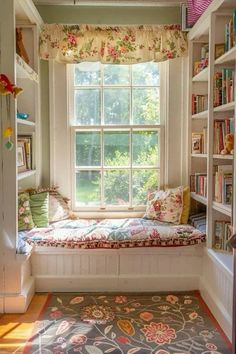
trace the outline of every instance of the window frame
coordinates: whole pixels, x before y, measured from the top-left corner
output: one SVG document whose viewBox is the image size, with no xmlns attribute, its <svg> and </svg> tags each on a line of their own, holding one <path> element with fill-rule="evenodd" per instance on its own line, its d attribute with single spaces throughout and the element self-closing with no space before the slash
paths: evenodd
<svg viewBox="0 0 236 354">
<path fill-rule="evenodd" d="M 86 206 L 80 206 L 76 205 L 76 154 L 75 143 L 76 131 L 101 131 L 103 136 L 104 131 L 108 130 L 117 131 L 125 130 L 130 131 L 129 135 L 132 135 L 132 132 L 136 130 L 151 131 L 155 130 L 159 131 L 159 166 L 141 166 L 137 167 L 137 170 L 146 169 L 155 169 L 159 170 L 159 187 L 163 186 L 165 175 L 164 167 L 165 153 L 165 111 L 163 103 L 163 100 L 166 95 L 164 82 L 166 82 L 164 78 L 165 74 L 165 63 L 159 63 L 160 82 L 159 87 L 160 113 L 160 120 L 159 124 L 150 125 L 136 124 L 132 125 L 122 124 L 105 125 L 103 120 L 101 125 L 77 125 L 73 124 L 74 118 L 74 91 L 78 86 L 74 86 L 74 65 L 67 65 L 68 105 L 68 121 L 70 132 L 70 155 L 71 169 L 70 173 L 71 177 L 71 202 L 72 210 L 77 212 L 82 216 L 84 215 L 93 217 L 99 214 L 102 217 L 116 217 L 128 215 L 127 216 L 140 217 L 145 210 L 145 205 L 140 206 L 116 205 L 104 207 Z M 132 83 L 131 81 L 131 85 L 99 85 L 99 87 L 123 88 L 132 88 Z M 111 168 L 98 167 L 97 170 L 119 170 L 119 166 Z M 101 97 L 102 113 L 102 120 L 104 116 L 103 112 L 104 108 L 104 103 Z M 136 170 L 136 168 L 131 166 L 124 168 L 127 170 Z M 90 85 L 88 89 L 98 87 L 97 85 Z M 101 138 L 101 146 L 103 149 L 103 138 Z M 153 88 L 153 86 L 144 86 L 142 87 L 147 88 Z M 93 167 L 90 169 L 94 171 L 97 169 Z M 130 101 L 132 102 L 132 95 L 130 95 Z M 143 86 L 138 86 L 133 86 L 138 88 Z M 132 104 L 130 106 L 130 110 L 132 110 Z M 131 183 L 130 185 L 130 191 L 132 188 Z M 129 146 L 132 146 L 131 141 Z"/>
</svg>

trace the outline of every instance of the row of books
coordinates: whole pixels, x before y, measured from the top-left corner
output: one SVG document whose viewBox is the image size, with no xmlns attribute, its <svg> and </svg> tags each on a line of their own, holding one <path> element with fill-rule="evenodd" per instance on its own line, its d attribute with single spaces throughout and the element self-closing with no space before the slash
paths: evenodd
<svg viewBox="0 0 236 354">
<path fill-rule="evenodd" d="M 230 251 L 230 249 L 227 245 L 227 242 L 230 237 L 231 237 L 232 233 L 232 227 L 230 222 L 228 221 L 215 221 L 214 230 L 214 246 L 217 250 L 221 250 Z"/>
<path fill-rule="evenodd" d="M 233 15 L 229 22 L 226 24 L 225 25 L 225 43 L 224 41 L 225 52 L 226 52 L 236 45 L 236 8 L 233 13 Z"/>
<path fill-rule="evenodd" d="M 209 44 L 207 43 L 203 45 L 202 46 L 200 52 L 200 59 L 199 61 L 195 61 L 193 65 L 193 76 L 197 75 L 200 72 L 205 68 L 208 66 L 209 54 Z"/>
<path fill-rule="evenodd" d="M 205 173 L 196 173 L 190 176 L 190 191 L 195 193 L 206 198 L 207 196 L 207 174 Z"/>
<path fill-rule="evenodd" d="M 207 152 L 207 127 L 204 127 L 202 131 L 203 132 L 200 132 L 192 133 L 192 154 L 206 154 Z"/>
<path fill-rule="evenodd" d="M 208 109 L 208 95 L 199 95 L 193 94 L 192 97 L 192 114 L 196 114 L 206 110 Z"/>
<path fill-rule="evenodd" d="M 233 69 L 225 68 L 220 72 L 216 72 L 214 75 L 214 88 L 213 86 L 214 91 L 213 100 L 214 107 L 232 102 L 233 100 L 234 102 L 234 73 L 235 73 Z"/>
<path fill-rule="evenodd" d="M 204 211 L 203 213 L 199 213 L 191 215 L 190 215 L 189 219 L 189 223 L 193 226 L 200 231 L 204 233 L 206 233 L 206 214 Z"/>
<path fill-rule="evenodd" d="M 226 135 L 231 133 L 234 134 L 234 118 L 228 118 L 226 119 L 219 119 L 214 121 L 214 146 L 213 148 L 214 154 L 220 154 L 223 149 L 224 151 L 225 143 L 225 139 Z"/>
<path fill-rule="evenodd" d="M 215 166 L 215 172 L 214 176 L 215 182 L 214 180 L 215 188 L 215 201 L 219 203 L 222 203 L 227 205 L 231 205 L 232 201 L 232 165 L 217 165 L 219 166 Z"/>
</svg>

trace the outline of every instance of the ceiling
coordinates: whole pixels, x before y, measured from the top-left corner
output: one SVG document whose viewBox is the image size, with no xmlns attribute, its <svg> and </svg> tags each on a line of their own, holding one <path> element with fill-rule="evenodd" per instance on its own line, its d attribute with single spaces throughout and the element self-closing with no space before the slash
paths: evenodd
<svg viewBox="0 0 236 354">
<path fill-rule="evenodd" d="M 87 6 L 141 6 L 177 6 L 186 1 L 182 0 L 164 0 L 166 1 L 158 0 L 33 0 L 36 6 L 37 5 L 66 5 Z"/>
</svg>

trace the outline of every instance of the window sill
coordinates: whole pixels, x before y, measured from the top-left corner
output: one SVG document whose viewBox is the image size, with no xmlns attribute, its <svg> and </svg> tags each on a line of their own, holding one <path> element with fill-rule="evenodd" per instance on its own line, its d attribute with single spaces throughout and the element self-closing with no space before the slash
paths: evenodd
<svg viewBox="0 0 236 354">
<path fill-rule="evenodd" d="M 100 219 L 111 219 L 118 218 L 116 219 L 123 218 L 140 218 L 144 216 L 145 212 L 145 211 L 99 211 L 75 211 L 74 214 L 76 214 L 79 218 Z"/>
</svg>

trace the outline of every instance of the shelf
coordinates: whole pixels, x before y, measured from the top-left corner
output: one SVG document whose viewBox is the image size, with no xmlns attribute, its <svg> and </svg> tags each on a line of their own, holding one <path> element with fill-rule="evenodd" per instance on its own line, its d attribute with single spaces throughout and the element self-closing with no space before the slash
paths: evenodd
<svg viewBox="0 0 236 354">
<path fill-rule="evenodd" d="M 207 198 L 204 197 L 195 193 L 196 192 L 191 192 L 191 198 L 205 205 L 207 205 Z"/>
<path fill-rule="evenodd" d="M 28 171 L 23 172 L 19 173 L 18 172 L 17 179 L 20 180 L 27 178 L 36 174 L 36 170 L 30 170 Z"/>
<path fill-rule="evenodd" d="M 230 217 L 231 217 L 232 213 L 232 209 L 231 205 L 227 205 L 213 201 L 212 205 L 213 209 L 221 213 Z"/>
<path fill-rule="evenodd" d="M 28 79 L 29 79 L 36 82 L 37 84 L 39 81 L 38 74 L 17 54 L 16 54 L 16 68 L 17 78 Z"/>
<path fill-rule="evenodd" d="M 207 82 L 208 80 L 208 67 L 207 67 L 201 71 L 191 79 L 193 80 L 191 81 L 196 82 Z"/>
<path fill-rule="evenodd" d="M 191 157 L 196 158 L 207 158 L 207 154 L 191 154 Z"/>
<path fill-rule="evenodd" d="M 214 112 L 222 112 L 227 111 L 234 110 L 235 106 L 235 102 L 234 101 L 223 105 L 218 106 L 214 108 Z"/>
<path fill-rule="evenodd" d="M 200 119 L 198 120 L 203 119 L 207 119 L 208 117 L 208 110 L 204 111 L 203 111 L 196 114 L 192 115 L 192 119 Z"/>
<path fill-rule="evenodd" d="M 31 121 L 18 118 L 17 119 L 17 124 L 25 125 L 30 126 L 35 126 L 35 122 L 33 122 Z"/>
<path fill-rule="evenodd" d="M 236 46 L 232 48 L 228 51 L 222 55 L 222 56 L 215 60 L 215 65 L 225 64 L 234 63 L 236 59 Z"/>
<path fill-rule="evenodd" d="M 233 160 L 233 155 L 228 154 L 224 155 L 218 154 L 213 154 L 213 158 L 216 159 L 229 160 Z"/>
</svg>

